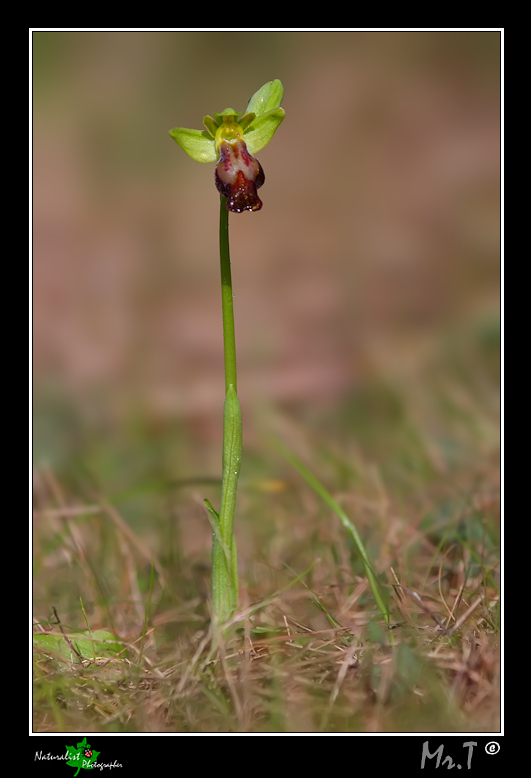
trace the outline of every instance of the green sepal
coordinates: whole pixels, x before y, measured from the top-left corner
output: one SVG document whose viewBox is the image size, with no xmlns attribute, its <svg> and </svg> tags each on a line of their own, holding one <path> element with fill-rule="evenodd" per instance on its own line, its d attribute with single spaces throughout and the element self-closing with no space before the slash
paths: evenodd
<svg viewBox="0 0 531 778">
<path fill-rule="evenodd" d="M 237 112 L 231 108 L 227 108 L 220 113 L 214 113 L 214 117 L 218 127 L 222 122 L 224 116 L 233 116 L 237 117 L 241 115 L 241 112 Z"/>
<path fill-rule="evenodd" d="M 266 146 L 270 141 L 286 115 L 283 108 L 276 108 L 256 118 L 244 133 L 246 145 L 251 154 L 255 154 Z"/>
<path fill-rule="evenodd" d="M 175 141 L 190 157 L 196 161 L 204 163 L 212 162 L 217 160 L 217 155 L 214 141 L 210 136 L 209 132 L 199 130 L 183 128 L 175 128 L 168 132 Z"/>
<path fill-rule="evenodd" d="M 253 112 L 259 117 L 272 110 L 279 108 L 282 102 L 284 91 L 282 83 L 278 78 L 263 85 L 250 99 L 245 113 Z"/>
</svg>

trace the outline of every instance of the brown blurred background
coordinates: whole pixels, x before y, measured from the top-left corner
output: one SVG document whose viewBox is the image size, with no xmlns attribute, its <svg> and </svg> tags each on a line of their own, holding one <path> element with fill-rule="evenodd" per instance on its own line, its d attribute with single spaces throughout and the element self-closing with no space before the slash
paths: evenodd
<svg viewBox="0 0 531 778">
<path fill-rule="evenodd" d="M 219 200 L 214 185 L 214 165 L 195 164 L 167 135 L 174 126 L 202 128 L 202 116 L 230 107 L 243 111 L 251 95 L 266 81 L 279 77 L 284 83 L 286 119 L 270 144 L 258 156 L 266 174 L 262 212 L 231 215 L 230 225 L 241 399 L 245 409 L 257 399 L 285 406 L 331 407 L 344 401 L 372 370 L 413 384 L 417 368 L 443 333 L 456 337 L 474 327 L 489 327 L 498 321 L 500 140 L 499 70 L 500 36 L 497 32 L 160 32 L 33 32 L 34 370 L 36 405 L 51 387 L 80 406 L 95 393 L 117 412 L 132 405 L 156 419 L 193 419 L 207 437 L 212 423 L 218 436 L 224 387 L 217 233 Z"/>
</svg>

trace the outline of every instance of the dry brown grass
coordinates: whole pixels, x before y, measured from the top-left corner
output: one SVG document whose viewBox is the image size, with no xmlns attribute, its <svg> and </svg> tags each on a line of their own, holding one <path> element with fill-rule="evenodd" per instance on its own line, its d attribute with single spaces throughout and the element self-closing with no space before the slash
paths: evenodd
<svg viewBox="0 0 531 778">
<path fill-rule="evenodd" d="M 195 486 L 162 489 L 162 495 L 172 507 L 164 522 L 132 525 L 110 501 L 96 498 L 82 507 L 49 468 L 39 468 L 36 479 L 35 547 L 36 565 L 35 609 L 42 624 L 55 605 L 63 623 L 86 630 L 78 597 L 82 598 L 92 628 L 114 629 L 127 649 L 127 657 L 98 662 L 54 662 L 37 651 L 35 665 L 35 727 L 37 731 L 283 732 L 498 731 L 500 704 L 497 509 L 491 483 L 474 471 L 456 488 L 456 478 L 434 474 L 406 500 L 400 509 L 390 494 L 400 492 L 398 481 L 376 499 L 375 482 L 366 471 L 335 495 L 357 521 L 389 598 L 393 629 L 389 631 L 376 607 L 356 553 L 335 516 L 286 468 L 278 481 L 243 480 L 239 529 L 241 572 L 240 609 L 228 634 L 213 639 L 208 620 L 208 524 L 194 499 Z M 190 555 L 189 520 L 202 525 Z M 330 456 L 313 454 L 329 477 Z M 151 494 L 151 506 L 161 505 L 161 493 Z"/>
</svg>

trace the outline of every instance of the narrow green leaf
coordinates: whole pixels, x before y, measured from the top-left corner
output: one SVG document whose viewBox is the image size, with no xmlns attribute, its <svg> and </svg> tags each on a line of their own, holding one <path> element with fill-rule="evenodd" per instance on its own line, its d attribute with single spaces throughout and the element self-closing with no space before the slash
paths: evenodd
<svg viewBox="0 0 531 778">
<path fill-rule="evenodd" d="M 227 545 L 222 536 L 219 521 L 219 514 L 213 507 L 211 503 L 208 499 L 204 499 L 204 503 L 207 510 L 207 514 L 216 540 L 219 544 L 224 552 L 228 567 L 230 570 L 231 560 L 231 555 Z"/>
<path fill-rule="evenodd" d="M 312 472 L 299 460 L 297 456 L 280 441 L 276 441 L 275 445 L 286 459 L 300 474 L 314 490 L 329 506 L 336 514 L 344 527 L 350 534 L 362 559 L 370 586 L 377 605 L 385 620 L 389 625 L 390 621 L 388 609 L 385 604 L 382 590 L 363 542 L 355 526 L 338 503 L 333 498 Z"/>
<path fill-rule="evenodd" d="M 38 634 L 33 634 L 33 645 L 35 649 L 45 654 L 49 652 L 50 656 L 60 661 L 79 662 L 79 657 L 74 652 L 73 647 L 83 659 L 93 660 L 99 657 L 111 657 L 119 654 L 123 658 L 127 655 L 124 649 L 124 645 L 111 633 L 105 630 L 96 630 L 90 633 L 75 633 L 67 635 L 68 641 L 63 634 L 56 633 Z"/>
<path fill-rule="evenodd" d="M 221 622 L 226 621 L 234 612 L 237 606 L 238 586 L 236 545 L 233 530 L 234 513 L 242 450 L 242 429 L 241 406 L 234 386 L 230 384 L 226 393 L 224 408 L 222 487 L 219 517 L 210 515 L 211 522 L 219 521 L 219 534 L 215 531 L 214 538 L 212 560 L 212 586 L 213 610 Z"/>
</svg>

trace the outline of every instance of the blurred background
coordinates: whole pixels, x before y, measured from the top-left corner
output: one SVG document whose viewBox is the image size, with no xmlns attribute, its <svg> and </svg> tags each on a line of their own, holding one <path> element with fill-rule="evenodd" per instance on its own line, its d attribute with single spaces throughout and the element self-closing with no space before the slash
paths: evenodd
<svg viewBox="0 0 531 778">
<path fill-rule="evenodd" d="M 478 354 L 489 356 L 496 372 L 499 318 L 500 40 L 499 32 L 237 32 L 95 32 L 33 32 L 33 322 L 35 458 L 59 468 L 95 436 L 101 441 L 128 418 L 155 432 L 176 425 L 198 447 L 197 461 L 184 445 L 174 460 L 182 473 L 218 474 L 224 385 L 218 252 L 218 194 L 214 186 L 214 166 L 192 162 L 167 134 L 175 126 L 202 128 L 202 116 L 230 107 L 242 112 L 252 94 L 269 79 L 283 80 L 287 117 L 271 143 L 258 156 L 266 174 L 261 212 L 230 216 L 240 397 L 244 408 L 246 444 L 252 448 L 266 407 L 280 408 L 310 424 L 349 411 L 375 378 L 412 393 L 414 408 L 417 383 L 443 352 L 459 353 L 461 362 L 473 373 Z M 357 416 L 361 427 L 366 415 L 363 404 Z M 140 455 L 129 451 L 126 468 Z"/>
</svg>

